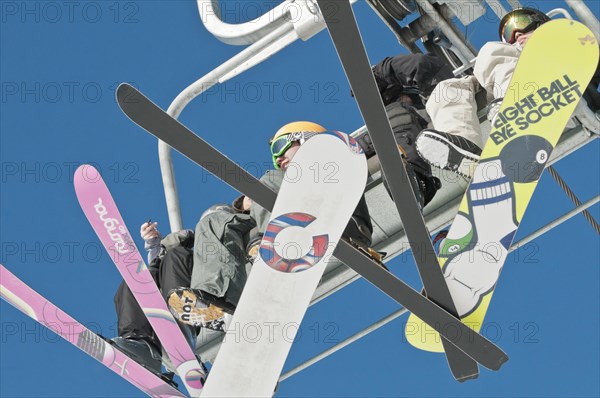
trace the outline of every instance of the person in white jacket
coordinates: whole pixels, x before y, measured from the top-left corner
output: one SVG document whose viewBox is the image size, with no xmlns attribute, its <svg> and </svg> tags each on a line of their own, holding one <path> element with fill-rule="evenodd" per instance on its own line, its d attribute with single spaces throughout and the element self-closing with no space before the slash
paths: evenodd
<svg viewBox="0 0 600 398">
<path fill-rule="evenodd" d="M 434 89 L 426 104 L 426 109 L 432 120 L 433 129 L 424 129 L 416 139 L 416 148 L 420 156 L 430 165 L 455 172 L 467 178 L 471 178 L 486 140 L 481 134 L 474 94 L 482 87 L 486 90 L 489 103 L 487 116 L 490 123 L 498 112 L 502 100 L 509 87 L 510 81 L 520 55 L 529 38 L 538 27 L 551 19 L 547 15 L 538 10 L 530 8 L 520 8 L 512 11 L 502 18 L 499 29 L 500 42 L 489 42 L 481 48 L 474 66 L 473 75 L 441 81 Z"/>
</svg>

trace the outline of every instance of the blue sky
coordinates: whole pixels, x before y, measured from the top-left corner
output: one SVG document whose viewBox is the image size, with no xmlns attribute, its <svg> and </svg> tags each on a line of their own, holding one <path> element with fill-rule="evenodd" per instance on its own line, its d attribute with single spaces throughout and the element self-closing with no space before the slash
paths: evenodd
<svg viewBox="0 0 600 398">
<path fill-rule="evenodd" d="M 169 231 L 158 161 L 156 140 L 129 122 L 114 102 L 114 90 L 119 82 L 132 82 L 164 109 L 180 91 L 242 49 L 219 42 L 201 25 L 195 1 L 79 2 L 2 2 L 0 42 L 1 60 L 0 166 L 1 176 L 0 261 L 17 276 L 80 321 L 111 338 L 117 330 L 112 296 L 121 278 L 100 245 L 76 201 L 71 174 L 80 163 L 94 162 L 100 169 L 133 235 L 148 217 L 158 221 L 162 232 Z M 599 396 L 600 239 L 580 214 L 509 257 L 488 314 L 486 334 L 512 357 L 499 373 L 483 370 L 478 380 L 460 384 L 453 381 L 443 356 L 421 352 L 402 341 L 406 315 L 280 384 L 279 396 Z M 267 140 L 281 125 L 293 120 L 309 119 L 337 130 L 351 132 L 363 123 L 327 33 L 323 31 L 307 42 L 298 41 L 269 60 L 192 102 L 179 118 L 202 137 L 242 165 L 269 165 Z M 0 397 L 120 397 L 144 395 L 92 359 L 3 302 L 0 306 Z M 286 364 L 288 370 L 398 309 L 398 305 L 362 279 L 311 308 Z M 203 210 L 214 203 L 231 201 L 237 193 L 176 153 L 174 158 L 184 223 L 192 228 Z M 600 192 L 600 148 L 598 140 L 555 165 L 583 202 Z M 518 234 L 522 237 L 574 207 L 546 173 L 533 198 Z M 371 61 L 404 51 L 366 5 L 362 2 L 354 6 Z M 468 28 L 475 46 L 496 38 L 496 21 L 489 15 Z M 256 4 L 265 10 L 270 3 L 226 3 L 229 17 L 242 21 L 256 16 Z M 398 259 L 388 264 L 396 274 L 420 289 L 413 262 Z M 540 7 L 544 12 L 565 3 L 545 0 Z M 600 206 L 589 209 L 598 221 Z M 589 6 L 598 12 L 598 1 L 589 1 Z"/>
</svg>

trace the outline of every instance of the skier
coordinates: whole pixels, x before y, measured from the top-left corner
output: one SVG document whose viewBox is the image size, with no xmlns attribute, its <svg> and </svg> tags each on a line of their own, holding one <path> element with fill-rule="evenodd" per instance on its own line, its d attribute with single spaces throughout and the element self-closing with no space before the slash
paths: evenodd
<svg viewBox="0 0 600 398">
<path fill-rule="evenodd" d="M 480 131 L 475 94 L 482 86 L 487 92 L 489 102 L 487 117 L 492 124 L 507 90 L 519 57 L 525 45 L 535 30 L 550 19 L 545 13 L 532 8 L 518 8 L 505 15 L 500 22 L 499 29 L 500 42 L 489 42 L 482 47 L 477 57 L 472 76 L 451 79 L 440 82 L 433 91 L 426 104 L 426 109 L 432 120 L 433 129 L 425 129 L 417 137 L 416 148 L 421 157 L 431 165 L 455 172 L 470 179 L 486 140 Z"/>
<path fill-rule="evenodd" d="M 405 161 L 405 165 L 419 205 L 421 209 L 431 201 L 441 185 L 440 181 L 432 175 L 430 165 L 419 156 L 415 147 L 415 140 L 420 131 L 427 127 L 428 117 L 424 110 L 423 102 L 431 93 L 433 89 L 439 82 L 453 77 L 452 71 L 443 61 L 433 54 L 403 54 L 392 57 L 387 57 L 371 68 L 382 99 L 385 106 L 396 141 Z M 369 134 L 365 133 L 358 140 L 368 158 L 375 154 Z M 388 189 L 387 182 L 384 175 L 384 186 Z"/>
<path fill-rule="evenodd" d="M 168 234 L 163 240 L 156 224 L 149 221 L 140 226 L 140 234 L 145 243 L 145 249 L 148 253 L 148 259 L 149 269 L 155 281 L 161 290 L 166 301 L 168 292 L 182 286 L 189 287 L 192 275 L 193 262 L 194 230 L 183 230 Z M 145 315 L 126 283 L 122 281 L 115 296 L 115 304 L 118 321 L 118 336 L 111 341 L 120 348 L 143 365 L 157 373 L 161 371 L 161 345 Z M 229 205 L 213 205 L 202 214 L 201 219 L 216 213 L 230 214 L 241 210 Z M 190 342 L 191 347 L 195 345 L 197 330 L 186 326 L 181 329 Z M 239 203 L 243 203 L 243 197 L 239 197 Z"/>
<path fill-rule="evenodd" d="M 112 339 L 113 343 L 138 362 L 156 373 L 160 373 L 162 361 L 160 343 L 145 315 L 126 283 L 123 281 L 118 288 L 114 298 L 118 322 L 118 336 Z M 187 261 L 187 252 L 193 241 L 190 237 L 190 230 L 185 230 L 167 235 L 162 241 L 156 223 L 143 223 L 140 231 L 145 243 L 145 248 L 148 252 L 149 269 L 155 281 L 159 287 L 179 286 L 185 282 L 185 275 L 191 272 L 191 261 Z M 191 340 L 190 331 L 186 331 L 187 338 Z"/>
<path fill-rule="evenodd" d="M 260 242 L 269 220 L 271 214 L 263 208 L 247 199 L 250 204 L 250 212 L 230 214 L 214 213 L 200 220 L 196 228 L 196 244 L 194 250 L 194 266 L 192 274 L 191 288 L 184 287 L 173 290 L 169 296 L 168 304 L 176 319 L 194 326 L 206 326 L 218 330 L 212 326 L 218 323 L 223 331 L 227 325 L 223 323 L 227 318 L 226 314 L 232 314 L 238 302 Z M 259 179 L 273 190 L 278 191 L 284 178 L 284 174 L 300 146 L 311 137 L 327 130 L 316 123 L 301 121 L 287 124 L 280 128 L 269 142 L 274 167 Z M 372 226 L 366 202 L 363 196 L 344 232 L 344 237 L 365 248 L 371 244 Z"/>
</svg>

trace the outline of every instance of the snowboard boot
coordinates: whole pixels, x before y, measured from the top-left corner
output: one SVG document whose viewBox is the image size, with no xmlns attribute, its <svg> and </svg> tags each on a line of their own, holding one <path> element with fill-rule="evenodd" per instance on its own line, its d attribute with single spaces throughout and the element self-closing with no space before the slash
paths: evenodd
<svg viewBox="0 0 600 398">
<path fill-rule="evenodd" d="M 403 157 L 403 160 L 407 174 L 417 202 L 421 210 L 432 200 L 436 193 L 441 187 L 441 183 L 438 178 L 431 176 L 426 176 L 416 171 L 414 166 Z M 383 183 L 392 201 L 393 199 L 387 180 L 384 174 L 383 179 Z"/>
<path fill-rule="evenodd" d="M 185 324 L 197 327 L 203 327 L 217 331 L 224 331 L 235 309 L 233 305 L 227 302 L 224 298 L 220 298 L 198 289 L 186 288 L 178 288 L 170 291 L 168 297 L 168 305 L 171 312 L 176 319 Z"/>
<path fill-rule="evenodd" d="M 433 130 L 426 129 L 419 134 L 416 141 L 416 149 L 420 156 L 428 163 L 433 166 L 446 170 L 452 171 L 466 178 L 470 179 L 481 154 L 481 149 L 475 144 L 469 140 L 463 137 Z"/>
<path fill-rule="evenodd" d="M 140 364 L 156 374 L 161 374 L 161 368 L 162 364 L 160 351 L 153 343 L 149 342 L 147 338 L 139 337 L 115 337 L 110 342 L 127 355 Z"/>
</svg>

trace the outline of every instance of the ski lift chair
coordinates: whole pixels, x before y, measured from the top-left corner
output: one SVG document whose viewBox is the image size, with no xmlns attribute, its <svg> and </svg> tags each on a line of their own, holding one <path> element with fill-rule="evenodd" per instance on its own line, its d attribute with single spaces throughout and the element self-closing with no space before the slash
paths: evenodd
<svg viewBox="0 0 600 398">
<path fill-rule="evenodd" d="M 209 87 L 208 82 L 223 82 L 261 62 L 299 38 L 306 40 L 324 28 L 324 23 L 309 17 L 319 11 L 313 0 L 291 1 L 282 3 L 255 20 L 239 24 L 229 24 L 221 19 L 217 0 L 197 0 L 201 20 L 207 30 L 224 43 L 249 46 L 186 89 L 175 100 L 168 111 L 177 117 L 190 101 Z M 394 34 L 401 45 L 416 54 L 423 51 L 416 43 L 422 39 L 422 46 L 426 51 L 437 54 L 451 66 L 456 76 L 469 73 L 477 53 L 451 19 L 456 17 L 466 26 L 487 11 L 486 4 L 492 7 L 500 19 L 507 12 L 498 0 L 459 1 L 437 0 L 366 0 L 370 6 Z M 395 208 L 383 186 L 378 158 L 375 156 L 369 160 L 370 175 L 366 190 L 367 202 L 377 206 L 370 206 L 371 214 L 375 229 L 373 239 L 375 249 L 389 251 L 388 260 L 409 249 L 400 221 L 388 215 L 396 213 Z M 425 209 L 425 216 L 429 230 L 434 232 L 450 223 L 449 214 L 454 214 L 467 183 L 459 177 L 454 184 L 446 184 Z M 589 132 L 600 130 L 589 128 L 599 124 L 599 117 L 583 103 L 582 117 L 577 113 L 578 126 L 565 132 L 550 161 L 555 161 L 583 146 L 592 139 Z M 181 229 L 181 217 L 169 148 L 163 143 L 159 148 L 167 204 L 172 230 Z M 330 268 L 324 276 L 313 298 L 314 303 L 341 289 L 359 277 L 346 267 Z M 215 332 L 199 336 L 197 352 L 209 360 L 215 357 L 222 337 Z M 589 27 L 598 22 L 581 0 L 565 0 Z M 296 21 L 286 17 L 291 6 L 304 10 L 299 15 L 306 18 Z M 485 115 L 485 91 L 478 94 L 481 115 Z M 309 365 L 303 364 L 284 375 L 283 380 Z M 367 132 L 364 125 L 351 134 L 356 137 Z M 507 0 L 513 8 L 521 6 L 519 0 Z M 466 7 L 468 12 L 461 12 L 461 7 Z M 402 27 L 399 21 L 409 21 Z"/>
</svg>

